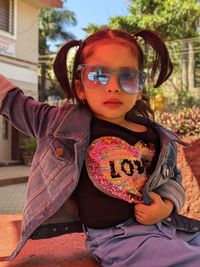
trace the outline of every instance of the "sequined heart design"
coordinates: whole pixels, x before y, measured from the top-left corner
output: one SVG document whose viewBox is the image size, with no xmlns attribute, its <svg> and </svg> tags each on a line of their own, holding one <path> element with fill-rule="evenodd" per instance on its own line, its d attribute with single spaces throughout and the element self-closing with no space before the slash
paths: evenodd
<svg viewBox="0 0 200 267">
<path fill-rule="evenodd" d="M 143 142 L 139 141 L 133 146 L 129 145 L 128 143 L 118 137 L 106 136 L 97 139 L 92 142 L 87 151 L 86 161 L 86 165 L 89 177 L 97 188 L 106 194 L 110 196 L 122 199 L 131 203 L 136 201 L 140 202 L 141 200 L 143 188 L 147 179 L 147 175 L 146 171 L 147 165 L 151 162 L 155 152 L 154 148 L 150 148 Z"/>
</svg>

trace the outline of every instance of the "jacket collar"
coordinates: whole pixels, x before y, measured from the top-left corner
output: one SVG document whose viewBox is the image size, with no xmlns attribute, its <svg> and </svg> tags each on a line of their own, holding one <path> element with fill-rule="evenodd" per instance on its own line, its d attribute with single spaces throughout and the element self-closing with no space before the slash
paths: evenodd
<svg viewBox="0 0 200 267">
<path fill-rule="evenodd" d="M 77 141 L 81 141 L 89 135 L 90 124 L 92 116 L 92 114 L 86 105 L 82 105 L 66 104 L 60 109 L 58 121 L 55 118 L 55 122 L 52 127 L 48 130 L 48 134 L 52 135 L 57 138 L 64 138 L 73 139 Z M 132 119 L 132 121 L 138 123 L 151 127 L 155 128 L 159 134 L 163 143 L 169 143 L 170 141 L 174 141 L 185 146 L 189 146 L 189 144 L 181 140 L 180 137 L 173 132 L 167 129 L 160 124 L 152 120 L 143 117 L 137 116 Z"/>
</svg>

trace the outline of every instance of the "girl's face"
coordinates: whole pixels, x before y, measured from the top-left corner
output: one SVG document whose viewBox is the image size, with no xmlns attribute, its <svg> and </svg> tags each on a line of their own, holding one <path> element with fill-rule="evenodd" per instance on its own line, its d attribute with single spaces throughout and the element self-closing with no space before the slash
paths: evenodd
<svg viewBox="0 0 200 267">
<path fill-rule="evenodd" d="M 112 73 L 110 78 L 107 84 L 101 87 L 93 88 L 88 88 L 85 84 L 85 87 L 79 79 L 75 81 L 77 96 L 81 99 L 85 99 L 91 110 L 92 110 L 95 117 L 118 124 L 124 123 L 126 113 L 134 106 L 137 100 L 141 98 L 141 96 L 139 93 L 135 94 L 125 92 L 121 87 L 118 81 L 118 73 Z M 84 64 L 97 65 L 107 66 L 113 70 L 117 70 L 121 68 L 127 67 L 129 68 L 138 69 L 138 65 L 137 52 L 133 53 L 134 49 L 125 44 L 112 43 L 102 44 L 99 43 L 94 49 L 94 50 L 85 60 Z"/>
</svg>

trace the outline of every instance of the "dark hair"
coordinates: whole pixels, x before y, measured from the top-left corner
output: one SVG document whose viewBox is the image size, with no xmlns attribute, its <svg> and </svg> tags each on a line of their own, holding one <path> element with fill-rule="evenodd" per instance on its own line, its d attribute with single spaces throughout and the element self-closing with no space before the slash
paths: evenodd
<svg viewBox="0 0 200 267">
<path fill-rule="evenodd" d="M 173 69 L 171 61 L 169 55 L 168 51 L 164 43 L 157 33 L 149 30 L 143 30 L 138 32 L 134 34 L 131 34 L 121 30 L 114 30 L 107 28 L 106 29 L 100 30 L 95 33 L 91 35 L 83 41 L 72 40 L 63 45 L 58 52 L 54 62 L 54 71 L 57 78 L 68 99 L 79 100 L 76 95 L 75 85 L 76 73 L 77 66 L 82 63 L 84 63 L 83 49 L 89 46 L 91 46 L 90 54 L 92 51 L 92 44 L 98 42 L 111 42 L 115 41 L 120 42 L 125 42 L 136 48 L 138 53 L 139 67 L 142 70 L 145 66 L 146 60 L 145 53 L 142 48 L 138 41 L 138 37 L 140 37 L 144 40 L 145 44 L 149 44 L 155 52 L 155 56 L 154 61 L 150 69 L 150 76 L 153 81 L 157 73 L 158 73 L 157 79 L 153 87 L 158 87 L 165 81 L 166 81 L 171 74 Z M 149 99 L 146 95 L 145 89 L 141 100 L 137 101 L 132 110 L 128 112 L 127 117 L 137 114 L 148 118 L 151 113 L 153 116 L 153 112 L 150 107 L 149 103 Z M 74 47 L 78 47 L 75 55 L 73 68 L 72 75 L 72 81 L 70 84 L 69 77 L 70 70 L 67 64 L 67 58 L 69 50 Z"/>
</svg>

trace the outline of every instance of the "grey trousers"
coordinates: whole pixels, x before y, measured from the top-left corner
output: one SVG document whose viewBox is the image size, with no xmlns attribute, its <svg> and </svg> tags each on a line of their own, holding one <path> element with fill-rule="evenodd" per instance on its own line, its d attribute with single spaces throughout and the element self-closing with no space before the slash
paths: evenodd
<svg viewBox="0 0 200 267">
<path fill-rule="evenodd" d="M 160 222 L 153 225 L 142 225 L 136 222 L 132 218 L 124 223 L 111 228 L 101 229 L 97 229 L 87 228 L 86 246 L 94 257 L 102 266 L 123 267 L 195 267 L 200 266 L 200 233 L 194 234 L 189 234 L 175 229 Z"/>
</svg>

